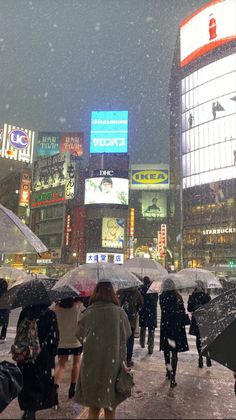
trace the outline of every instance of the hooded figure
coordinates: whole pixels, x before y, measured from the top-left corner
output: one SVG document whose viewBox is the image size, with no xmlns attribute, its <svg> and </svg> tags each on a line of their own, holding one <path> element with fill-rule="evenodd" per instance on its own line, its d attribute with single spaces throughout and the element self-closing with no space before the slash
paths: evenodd
<svg viewBox="0 0 236 420">
<path fill-rule="evenodd" d="M 152 282 L 149 277 L 145 276 L 143 279 L 143 284 L 140 288 L 141 295 L 143 296 L 143 305 L 139 313 L 140 338 L 140 344 L 143 349 L 145 347 L 146 329 L 148 327 L 148 353 L 152 355 L 154 348 L 154 341 L 155 329 L 157 326 L 157 311 L 158 293 L 147 293 L 150 286 Z"/>
</svg>

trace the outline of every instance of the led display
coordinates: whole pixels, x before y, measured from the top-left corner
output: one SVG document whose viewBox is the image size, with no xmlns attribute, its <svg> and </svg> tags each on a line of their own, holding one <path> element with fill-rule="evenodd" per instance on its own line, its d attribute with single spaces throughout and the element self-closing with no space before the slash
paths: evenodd
<svg viewBox="0 0 236 420">
<path fill-rule="evenodd" d="M 236 178 L 236 53 L 216 61 L 194 72 L 182 80 L 182 160 L 183 188 L 186 188 L 207 183 Z"/>
<path fill-rule="evenodd" d="M 87 178 L 85 181 L 85 204 L 113 204 L 128 205 L 128 179 L 119 178 L 103 177 L 95 177 L 93 178 Z"/>
<path fill-rule="evenodd" d="M 128 111 L 101 111 L 97 112 L 92 112 L 91 119 L 91 132 L 90 153 L 127 153 L 128 149 Z"/>
<path fill-rule="evenodd" d="M 146 218 L 163 218 L 167 216 L 166 206 L 167 206 L 166 192 L 160 192 L 142 191 L 142 216 Z"/>
<path fill-rule="evenodd" d="M 105 217 L 102 221 L 102 247 L 111 248 L 123 248 L 124 246 L 124 219 L 111 218 L 107 218 Z"/>
<path fill-rule="evenodd" d="M 235 0 L 218 0 L 205 5 L 183 21 L 180 26 L 180 64 L 182 67 L 204 54 L 226 43 L 236 39 L 236 25 L 235 21 L 236 11 L 236 4 Z"/>
</svg>

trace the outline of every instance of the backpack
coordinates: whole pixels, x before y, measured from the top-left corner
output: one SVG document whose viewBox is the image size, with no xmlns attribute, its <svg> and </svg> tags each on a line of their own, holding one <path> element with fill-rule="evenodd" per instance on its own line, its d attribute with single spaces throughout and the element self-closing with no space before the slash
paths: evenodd
<svg viewBox="0 0 236 420">
<path fill-rule="evenodd" d="M 16 337 L 15 338 L 14 343 L 11 347 L 12 359 L 19 363 L 34 363 L 37 357 L 40 352 L 40 345 L 38 335 L 38 330 L 36 320 L 30 320 L 25 317 L 20 323 L 17 329 Z"/>
</svg>

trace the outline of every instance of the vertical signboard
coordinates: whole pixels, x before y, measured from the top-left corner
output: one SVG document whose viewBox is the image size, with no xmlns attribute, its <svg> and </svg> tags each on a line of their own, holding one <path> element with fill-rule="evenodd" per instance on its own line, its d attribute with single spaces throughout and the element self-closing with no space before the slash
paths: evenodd
<svg viewBox="0 0 236 420">
<path fill-rule="evenodd" d="M 129 257 L 132 258 L 134 257 L 134 217 L 135 211 L 134 213 L 134 208 L 130 208 L 129 228 Z"/>
<path fill-rule="evenodd" d="M 31 182 L 31 175 L 30 171 L 28 171 L 24 170 L 21 174 L 20 184 L 19 199 L 19 206 L 25 207 L 29 206 L 30 202 L 30 198 Z"/>
</svg>

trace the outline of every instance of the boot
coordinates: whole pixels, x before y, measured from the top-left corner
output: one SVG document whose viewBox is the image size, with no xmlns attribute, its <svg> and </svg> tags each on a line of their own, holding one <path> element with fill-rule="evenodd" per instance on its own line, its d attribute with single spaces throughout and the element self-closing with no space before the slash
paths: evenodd
<svg viewBox="0 0 236 420">
<path fill-rule="evenodd" d="M 170 380 L 171 378 L 171 374 L 170 369 L 169 371 L 167 367 L 166 369 L 166 379 Z"/>
<path fill-rule="evenodd" d="M 177 384 L 175 380 L 175 374 L 174 376 L 173 372 L 171 372 L 170 381 L 170 388 L 173 388 L 177 386 Z"/>
<path fill-rule="evenodd" d="M 199 356 L 198 362 L 198 366 L 199 368 L 203 368 L 203 357 L 201 356 Z"/>
<path fill-rule="evenodd" d="M 212 365 L 211 360 L 208 356 L 206 359 L 206 363 L 207 367 L 211 367 Z"/>
<path fill-rule="evenodd" d="M 68 398 L 71 399 L 74 397 L 75 393 L 75 391 L 76 383 L 71 383 L 70 386 L 68 394 Z"/>
<path fill-rule="evenodd" d="M 25 410 L 21 419 L 35 420 L 36 419 L 35 415 L 35 411 L 33 410 Z"/>
</svg>

